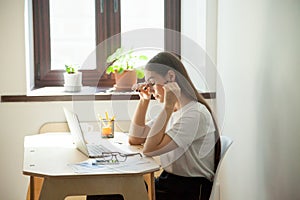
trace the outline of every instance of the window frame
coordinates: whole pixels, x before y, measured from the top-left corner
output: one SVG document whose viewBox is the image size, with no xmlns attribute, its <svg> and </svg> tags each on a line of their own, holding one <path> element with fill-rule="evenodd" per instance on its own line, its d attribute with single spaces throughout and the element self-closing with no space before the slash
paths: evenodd
<svg viewBox="0 0 300 200">
<path fill-rule="evenodd" d="M 51 62 L 50 25 L 49 0 L 32 0 L 33 10 L 33 17 L 34 63 L 34 88 L 39 88 L 49 86 L 62 86 L 64 82 L 63 77 L 64 70 L 51 70 Z M 120 0 L 95 0 L 95 14 L 96 18 L 95 22 L 96 30 L 96 46 L 110 37 L 119 34 L 121 30 Z M 113 73 L 110 75 L 104 74 L 99 81 L 101 74 L 99 69 L 103 69 L 106 63 L 103 58 L 97 58 L 97 69 L 93 70 L 81 70 L 82 74 L 83 85 L 111 87 L 115 82 Z M 174 30 L 177 32 L 181 32 L 181 0 L 164 0 L 164 28 Z M 165 34 L 165 49 L 169 51 L 180 52 L 181 39 L 173 35 Z M 100 52 L 105 58 L 121 45 L 121 39 L 117 38 L 113 43 L 109 43 L 106 48 L 106 52 Z M 115 7 L 116 3 L 118 6 L 116 11 Z"/>
</svg>

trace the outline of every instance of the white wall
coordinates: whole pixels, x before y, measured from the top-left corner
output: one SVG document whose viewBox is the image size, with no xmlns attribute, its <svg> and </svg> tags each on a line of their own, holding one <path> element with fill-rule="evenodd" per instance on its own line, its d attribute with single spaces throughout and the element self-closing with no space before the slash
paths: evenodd
<svg viewBox="0 0 300 200">
<path fill-rule="evenodd" d="M 224 166 L 221 192 L 223 200 L 258 200 L 262 199 L 275 200 L 287 199 L 291 200 L 300 198 L 299 184 L 300 180 L 299 172 L 300 168 L 300 159 L 299 155 L 300 149 L 300 127 L 299 123 L 300 111 L 300 93 L 299 65 L 300 61 L 299 53 L 300 49 L 300 1 L 260 0 L 249 1 L 245 0 L 219 1 L 218 52 L 218 66 L 225 90 L 226 99 L 225 108 L 225 125 L 223 133 L 230 136 L 234 139 L 234 144 L 230 150 Z"/>
<path fill-rule="evenodd" d="M 0 119 L 1 123 L 0 128 L 0 144 L 1 148 L 0 155 L 1 159 L 0 174 L 2 181 L 0 192 L 0 199 L 25 199 L 29 178 L 22 175 L 23 157 L 23 148 L 24 136 L 38 133 L 38 130 L 41 125 L 49 120 L 58 121 L 62 121 L 64 120 L 61 108 L 62 104 L 58 103 L 6 103 L 4 104 L 0 104 Z"/>
<path fill-rule="evenodd" d="M 1 159 L 0 174 L 2 181 L 0 189 L 0 199 L 25 199 L 25 195 L 27 179 L 22 174 L 23 140 L 24 135 L 37 130 L 35 122 L 37 122 L 41 120 L 31 121 L 30 118 L 38 118 L 38 116 L 32 116 L 32 109 L 29 110 L 24 104 L 4 104 L 0 103 L 0 155 Z M 22 0 L 8 1 L 0 0 L 0 67 L 1 71 L 0 76 L 0 94 L 26 94 L 25 67 L 24 38 L 24 20 L 23 16 L 24 4 Z M 8 151 L 9 146 L 16 148 L 12 152 Z M 30 108 L 35 108 L 32 104 Z"/>
<path fill-rule="evenodd" d="M 0 54 L 1 58 L 0 63 L 0 67 L 1 71 L 0 76 L 0 94 L 2 93 L 10 94 L 17 93 L 26 94 L 26 77 L 25 75 L 26 71 L 24 65 L 25 60 L 24 43 L 24 4 L 23 0 L 16 0 L 10 1 L 4 0 L 0 0 Z"/>
</svg>

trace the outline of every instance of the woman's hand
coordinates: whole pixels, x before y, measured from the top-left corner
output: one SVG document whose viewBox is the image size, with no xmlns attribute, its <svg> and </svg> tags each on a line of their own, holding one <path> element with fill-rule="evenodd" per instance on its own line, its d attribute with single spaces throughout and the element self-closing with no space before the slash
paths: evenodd
<svg viewBox="0 0 300 200">
<path fill-rule="evenodd" d="M 132 90 L 138 91 L 139 93 L 140 99 L 145 100 L 149 100 L 151 99 L 151 95 L 150 88 L 147 83 L 138 83 L 134 85 L 133 84 Z"/>
<path fill-rule="evenodd" d="M 164 90 L 164 100 L 165 108 L 173 109 L 181 94 L 181 90 L 177 83 L 175 82 L 169 82 L 163 86 Z"/>
</svg>

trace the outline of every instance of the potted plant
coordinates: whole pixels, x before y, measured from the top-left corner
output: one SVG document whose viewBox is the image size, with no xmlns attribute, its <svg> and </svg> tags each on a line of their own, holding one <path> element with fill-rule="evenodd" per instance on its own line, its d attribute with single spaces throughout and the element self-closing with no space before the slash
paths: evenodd
<svg viewBox="0 0 300 200">
<path fill-rule="evenodd" d="M 82 73 L 78 71 L 78 67 L 73 65 L 65 65 L 64 82 L 64 88 L 66 92 L 77 92 L 81 91 L 82 83 Z"/>
<path fill-rule="evenodd" d="M 142 67 L 141 66 L 141 62 L 145 62 L 148 60 L 147 56 L 134 54 L 135 53 L 131 50 L 127 52 L 122 48 L 118 48 L 114 53 L 107 58 L 108 68 L 107 66 L 106 72 L 107 74 L 114 73 L 115 75 L 116 85 L 115 83 L 114 87 L 116 90 L 121 91 L 131 90 L 133 84 L 134 85 L 137 81 L 137 79 L 141 79 L 144 78 L 144 71 Z"/>
</svg>

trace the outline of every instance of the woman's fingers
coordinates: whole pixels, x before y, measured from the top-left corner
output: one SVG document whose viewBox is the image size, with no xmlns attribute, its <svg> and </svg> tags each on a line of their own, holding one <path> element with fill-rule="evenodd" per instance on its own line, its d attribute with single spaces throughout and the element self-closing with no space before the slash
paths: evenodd
<svg viewBox="0 0 300 200">
<path fill-rule="evenodd" d="M 131 89 L 135 91 L 139 91 L 147 84 L 145 83 L 136 83 L 138 84 L 134 84 Z"/>
<path fill-rule="evenodd" d="M 174 93 L 174 96 L 175 94 L 177 98 L 180 96 L 181 90 L 177 83 L 175 82 L 170 82 L 166 84 L 163 86 L 163 87 L 165 91 L 165 93 L 172 92 L 170 93 Z"/>
<path fill-rule="evenodd" d="M 166 106 L 170 106 L 171 107 L 175 106 L 175 104 L 179 98 L 181 93 L 181 89 L 180 88 L 176 82 L 172 82 L 168 83 L 163 86 L 165 95 L 164 99 L 165 103 Z"/>
<path fill-rule="evenodd" d="M 132 86 L 132 90 L 137 91 L 135 92 L 139 92 L 140 97 L 146 99 L 150 99 L 151 96 L 150 89 L 147 83 L 138 83 Z"/>
</svg>

